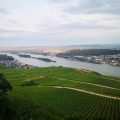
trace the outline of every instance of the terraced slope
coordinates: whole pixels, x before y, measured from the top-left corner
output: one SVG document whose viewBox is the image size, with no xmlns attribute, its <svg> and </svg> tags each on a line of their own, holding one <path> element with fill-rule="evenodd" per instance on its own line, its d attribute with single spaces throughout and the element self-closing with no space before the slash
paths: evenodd
<svg viewBox="0 0 120 120">
<path fill-rule="evenodd" d="M 94 72 L 83 70 L 78 70 L 67 68 L 60 67 L 38 68 L 34 68 L 29 70 L 21 69 L 0 68 L 0 73 L 1 71 L 5 75 L 12 85 L 14 90 L 10 93 L 9 97 L 13 106 L 16 108 L 15 110 L 17 114 L 17 117 L 22 116 L 27 116 L 23 118 L 26 120 L 30 119 L 37 120 L 43 119 L 41 120 L 99 120 L 119 120 L 120 118 L 120 79 L 118 78 L 104 76 Z"/>
</svg>

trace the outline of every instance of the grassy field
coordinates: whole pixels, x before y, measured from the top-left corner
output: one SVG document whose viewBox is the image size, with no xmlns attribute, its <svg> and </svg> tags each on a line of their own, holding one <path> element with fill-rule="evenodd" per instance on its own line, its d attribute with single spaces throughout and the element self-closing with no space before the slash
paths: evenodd
<svg viewBox="0 0 120 120">
<path fill-rule="evenodd" d="M 82 70 L 78 70 L 67 68 L 59 67 L 37 68 L 33 68 L 28 70 L 24 69 L 16 69 L 0 67 L 0 73 L 3 73 L 12 85 L 14 89 L 9 93 L 8 98 L 9 102 L 7 103 L 11 112 L 8 119 L 15 120 L 70 120 L 120 120 L 120 79 L 112 77 L 104 76 L 94 72 L 90 71 Z"/>
</svg>

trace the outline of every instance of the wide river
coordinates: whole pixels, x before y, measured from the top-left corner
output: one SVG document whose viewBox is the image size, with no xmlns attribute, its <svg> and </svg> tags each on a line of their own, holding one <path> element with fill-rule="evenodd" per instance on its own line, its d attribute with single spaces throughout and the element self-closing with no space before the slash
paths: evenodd
<svg viewBox="0 0 120 120">
<path fill-rule="evenodd" d="M 55 62 L 46 62 L 32 58 L 24 58 L 14 54 L 7 54 L 12 56 L 20 62 L 24 64 L 27 64 L 39 67 L 43 67 L 56 66 L 61 66 L 80 69 L 85 69 L 94 71 L 102 74 L 107 75 L 118 77 L 120 77 L 120 67 L 116 67 L 106 64 L 96 64 L 83 62 L 70 60 L 66 59 L 53 56 L 45 56 L 43 55 L 29 54 L 33 57 L 47 58 L 57 61 Z"/>
</svg>

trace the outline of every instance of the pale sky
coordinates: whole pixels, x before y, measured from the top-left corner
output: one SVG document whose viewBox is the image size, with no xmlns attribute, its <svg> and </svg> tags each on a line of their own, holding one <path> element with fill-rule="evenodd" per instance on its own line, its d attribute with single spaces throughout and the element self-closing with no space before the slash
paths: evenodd
<svg viewBox="0 0 120 120">
<path fill-rule="evenodd" d="M 0 46 L 36 46 L 43 45 L 47 46 L 48 45 L 52 46 L 59 45 L 86 44 L 112 44 L 110 43 L 116 44 L 120 43 L 120 0 L 0 0 Z"/>
</svg>

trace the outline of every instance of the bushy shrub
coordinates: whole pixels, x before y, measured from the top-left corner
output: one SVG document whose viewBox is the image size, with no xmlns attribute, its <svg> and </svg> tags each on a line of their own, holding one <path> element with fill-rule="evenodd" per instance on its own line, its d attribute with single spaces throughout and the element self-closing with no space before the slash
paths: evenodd
<svg viewBox="0 0 120 120">
<path fill-rule="evenodd" d="M 8 91 L 12 90 L 12 87 L 5 77 L 1 72 L 0 75 L 0 94 L 4 94 L 9 92 Z"/>
</svg>

